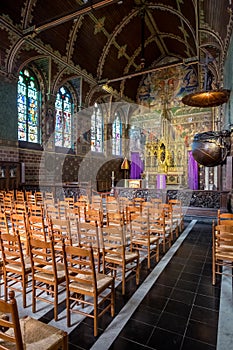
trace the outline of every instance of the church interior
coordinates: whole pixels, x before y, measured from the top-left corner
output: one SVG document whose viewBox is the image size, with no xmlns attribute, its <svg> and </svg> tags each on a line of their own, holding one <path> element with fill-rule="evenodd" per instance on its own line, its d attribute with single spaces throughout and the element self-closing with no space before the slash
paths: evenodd
<svg viewBox="0 0 233 350">
<path fill-rule="evenodd" d="M 11 289 L 15 292 L 20 317 L 29 316 L 64 332 L 63 342 L 56 345 L 41 344 L 41 349 L 125 349 L 190 350 L 194 349 L 217 350 L 229 349 L 233 336 L 220 311 L 230 309 L 226 299 L 220 298 L 225 292 L 231 295 L 232 285 L 227 289 L 229 281 L 223 265 L 217 267 L 214 236 L 221 224 L 233 228 L 233 188 L 233 4 L 231 0 L 59 0 L 55 1 L 27 0 L 9 0 L 0 3 L 0 207 L 1 282 L 0 313 L 2 298 L 6 300 Z M 96 225 L 104 245 L 111 210 L 121 215 L 121 228 L 124 232 L 125 245 L 132 255 L 134 223 L 131 206 L 140 207 L 140 218 L 147 213 L 143 220 L 144 230 L 156 233 L 157 238 L 153 237 L 157 249 L 156 261 L 139 251 L 139 243 L 134 243 L 141 260 L 140 282 L 135 284 L 134 271 L 127 271 L 133 280 L 118 283 L 115 288 L 115 316 L 104 314 L 96 327 L 97 319 L 80 318 L 74 326 L 67 326 L 68 293 L 59 305 L 31 312 L 35 297 L 30 291 L 26 297 L 29 306 L 25 307 L 23 291 L 19 293 L 10 284 L 4 254 L 4 233 L 22 234 L 22 226 L 14 228 L 17 210 L 25 216 L 23 243 L 24 257 L 32 259 L 30 216 L 33 205 L 42 207 L 44 235 L 55 241 L 53 234 L 54 220 L 68 220 L 70 236 L 81 247 L 81 226 L 84 221 Z M 105 247 L 93 253 L 105 273 Z M 159 223 L 149 223 L 156 215 L 151 209 L 162 209 Z M 66 255 L 65 234 L 64 225 L 59 248 Z M 226 258 L 232 269 L 233 237 L 227 248 L 232 250 Z M 162 239 L 161 226 L 162 215 L 167 230 Z M 98 217 L 89 213 L 92 209 L 98 212 Z M 169 220 L 173 214 L 175 219 L 172 225 Z M 64 315 L 56 320 L 56 312 Z M 150 290 L 145 282 L 150 278 Z M 178 206 L 182 212 L 178 219 Z M 228 312 L 229 319 L 233 321 L 233 316 Z M 233 230 L 224 229 L 229 235 Z M 221 222 L 221 214 L 227 222 Z M 125 318 L 124 309 L 130 315 Z M 58 217 L 53 216 L 58 208 Z M 137 305 L 137 293 L 140 300 Z"/>
</svg>

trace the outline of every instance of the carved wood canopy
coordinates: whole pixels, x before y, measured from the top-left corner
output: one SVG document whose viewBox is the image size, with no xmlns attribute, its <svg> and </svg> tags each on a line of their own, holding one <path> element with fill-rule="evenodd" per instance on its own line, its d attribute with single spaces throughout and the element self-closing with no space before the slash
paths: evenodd
<svg viewBox="0 0 233 350">
<path fill-rule="evenodd" d="M 124 97 L 130 101 L 136 101 L 137 93 L 142 77 L 142 72 L 149 72 L 160 67 L 185 63 L 200 63 L 207 53 L 211 59 L 211 70 L 217 82 L 222 80 L 222 65 L 225 58 L 232 30 L 232 10 L 229 0 L 124 0 L 72 0 L 43 1 L 39 0 L 8 0 L 0 2 L 0 73 L 6 76 L 16 76 L 25 63 L 33 61 L 47 74 L 50 92 L 54 92 L 58 83 L 79 76 L 83 76 L 83 91 L 90 99 L 111 92 L 118 98 Z M 103 84 L 107 84 L 103 90 Z"/>
</svg>

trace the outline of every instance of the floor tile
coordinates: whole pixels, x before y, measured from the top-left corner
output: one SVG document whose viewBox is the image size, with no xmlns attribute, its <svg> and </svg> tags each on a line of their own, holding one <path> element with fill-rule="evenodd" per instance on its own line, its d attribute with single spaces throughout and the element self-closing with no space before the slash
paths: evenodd
<svg viewBox="0 0 233 350">
<path fill-rule="evenodd" d="M 169 332 L 162 329 L 156 328 L 151 337 L 150 340 L 147 345 L 152 347 L 153 349 L 160 350 L 179 350 L 182 342 L 182 336 L 176 333 Z"/>
<path fill-rule="evenodd" d="M 190 321 L 187 328 L 186 336 L 193 339 L 197 340 L 201 342 L 204 342 L 211 345 L 216 345 L 217 335 L 216 337 L 217 332 L 217 328 L 204 323 L 192 320 L 190 320 Z"/>
<path fill-rule="evenodd" d="M 163 312 L 158 322 L 157 327 L 166 331 L 169 331 L 180 334 L 182 336 L 185 331 L 187 322 L 187 318 L 184 318 L 171 313 L 165 312 Z"/>
<path fill-rule="evenodd" d="M 133 319 L 130 319 L 122 331 L 118 336 L 133 340 L 135 342 L 146 345 L 154 328 L 153 326 L 137 321 Z"/>
<path fill-rule="evenodd" d="M 181 350 L 215 350 L 216 348 L 217 347 L 208 344 L 191 339 L 186 337 L 183 342 L 183 344 L 181 348 Z"/>
<path fill-rule="evenodd" d="M 189 305 L 182 302 L 173 300 L 169 300 L 164 310 L 166 312 L 173 313 L 171 314 L 177 315 L 186 319 L 187 320 L 190 314 L 191 307 L 190 303 Z"/>
</svg>

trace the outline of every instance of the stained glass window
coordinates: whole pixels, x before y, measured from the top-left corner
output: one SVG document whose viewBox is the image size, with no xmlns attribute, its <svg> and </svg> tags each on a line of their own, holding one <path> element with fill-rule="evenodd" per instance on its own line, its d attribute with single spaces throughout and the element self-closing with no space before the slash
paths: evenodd
<svg viewBox="0 0 233 350">
<path fill-rule="evenodd" d="M 103 152 L 103 117 L 102 112 L 100 108 L 96 102 L 93 109 L 93 113 L 91 119 L 91 151 L 98 152 Z"/>
<path fill-rule="evenodd" d="M 118 113 L 117 112 L 116 117 L 112 125 L 112 154 L 115 155 L 121 155 L 122 145 L 122 125 L 120 117 Z"/>
<path fill-rule="evenodd" d="M 69 92 L 66 87 L 61 87 L 58 92 L 57 95 L 55 105 L 56 113 L 55 136 L 55 145 L 63 147 L 70 148 L 72 147 L 72 100 L 71 96 Z"/>
<path fill-rule="evenodd" d="M 18 109 L 18 140 L 22 141 L 26 141 L 36 143 L 40 143 L 39 112 L 39 92 L 38 83 L 35 77 L 28 69 L 25 69 L 20 72 L 18 83 L 17 107 Z"/>
</svg>

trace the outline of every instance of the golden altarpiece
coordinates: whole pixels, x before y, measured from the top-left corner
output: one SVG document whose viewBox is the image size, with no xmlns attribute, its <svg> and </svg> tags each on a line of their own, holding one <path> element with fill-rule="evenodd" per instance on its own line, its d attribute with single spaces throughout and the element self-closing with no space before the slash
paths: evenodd
<svg viewBox="0 0 233 350">
<path fill-rule="evenodd" d="M 143 147 L 141 153 L 144 164 L 144 171 L 142 175 L 148 187 L 160 188 L 157 183 L 162 174 L 166 186 L 169 185 L 176 187 L 182 186 L 188 188 L 189 168 L 189 158 L 191 154 L 191 144 L 195 134 L 202 131 L 214 130 L 213 120 L 217 118 L 209 108 L 199 108 L 186 106 L 180 101 L 184 95 L 194 91 L 198 88 L 198 83 L 196 69 L 192 66 L 181 66 L 154 72 L 144 78 L 138 96 L 138 103 L 143 107 L 148 108 L 149 112 L 145 114 L 141 113 L 140 117 L 132 118 L 131 123 L 135 123 L 136 127 L 140 129 L 144 137 Z M 198 180 L 204 181 L 200 172 Z"/>
</svg>

